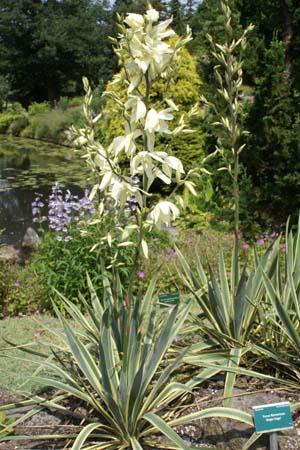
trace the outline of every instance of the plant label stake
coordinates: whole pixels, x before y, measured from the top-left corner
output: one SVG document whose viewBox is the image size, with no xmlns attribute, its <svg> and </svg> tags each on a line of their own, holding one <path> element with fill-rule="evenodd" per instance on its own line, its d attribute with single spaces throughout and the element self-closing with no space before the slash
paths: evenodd
<svg viewBox="0 0 300 450">
<path fill-rule="evenodd" d="M 177 306 L 179 302 L 180 297 L 178 292 L 175 292 L 171 293 L 163 294 L 159 295 L 159 302 L 162 308 L 163 307 L 170 307 Z"/>
<path fill-rule="evenodd" d="M 278 437 L 276 432 L 272 432 L 271 434 L 270 432 L 270 450 L 278 450 Z"/>
<path fill-rule="evenodd" d="M 281 430 L 294 428 L 293 427 L 291 412 L 291 408 L 289 402 L 284 402 L 280 403 L 276 403 L 267 405 L 254 406 L 253 409 L 255 428 L 257 433 L 270 433 L 270 450 L 278 450 L 278 441 L 276 432 Z"/>
</svg>

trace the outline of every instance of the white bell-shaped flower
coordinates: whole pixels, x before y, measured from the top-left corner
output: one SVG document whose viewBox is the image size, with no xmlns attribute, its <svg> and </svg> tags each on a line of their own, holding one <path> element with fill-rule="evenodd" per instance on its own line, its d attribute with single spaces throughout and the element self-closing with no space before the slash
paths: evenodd
<svg viewBox="0 0 300 450">
<path fill-rule="evenodd" d="M 169 201 L 161 201 L 156 205 L 150 213 L 149 215 L 149 219 L 154 222 L 157 226 L 161 226 L 159 225 L 164 224 L 167 226 L 170 226 L 171 222 L 176 219 L 179 215 L 179 210 L 176 205 Z"/>
<path fill-rule="evenodd" d="M 145 124 L 145 131 L 147 131 L 151 133 L 155 132 L 159 132 L 168 134 L 171 133 L 165 121 L 169 121 L 173 119 L 173 115 L 171 114 L 172 110 L 172 108 L 168 108 L 157 112 L 155 109 L 151 108 L 148 112 L 146 117 Z"/>
<path fill-rule="evenodd" d="M 154 9 L 149 9 L 151 10 L 147 10 L 146 14 L 146 18 L 150 21 L 153 22 L 157 22 L 159 19 L 159 15 L 158 11 L 157 11 Z"/>
<path fill-rule="evenodd" d="M 129 27 L 133 28 L 133 30 L 137 30 L 143 27 L 144 27 L 145 23 L 144 18 L 142 15 L 134 13 L 128 13 L 124 21 Z"/>
<path fill-rule="evenodd" d="M 145 104 L 139 96 L 131 95 L 129 95 L 129 98 L 125 104 L 125 109 L 131 109 L 131 117 L 130 119 L 131 123 L 135 123 L 142 119 L 146 116 L 147 109 Z"/>
</svg>

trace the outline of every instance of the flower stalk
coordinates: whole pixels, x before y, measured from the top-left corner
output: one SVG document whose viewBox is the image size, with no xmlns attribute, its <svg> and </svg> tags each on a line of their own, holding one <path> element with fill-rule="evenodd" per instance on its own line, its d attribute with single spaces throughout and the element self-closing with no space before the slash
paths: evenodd
<svg viewBox="0 0 300 450">
<path fill-rule="evenodd" d="M 101 114 L 95 117 L 91 110 L 92 92 L 87 79 L 84 79 L 85 97 L 84 113 L 87 121 L 87 127 L 80 129 L 72 128 L 70 133 L 75 146 L 84 150 L 83 157 L 98 180 L 91 192 L 91 198 L 99 197 L 99 222 L 104 215 L 114 213 L 117 226 L 123 229 L 120 247 L 134 244 L 136 248 L 134 262 L 129 274 L 129 303 L 133 298 L 132 291 L 142 255 L 148 258 L 148 248 L 145 236 L 153 226 L 169 225 L 180 214 L 177 205 L 171 200 L 160 200 L 155 204 L 151 194 L 151 188 L 155 180 L 159 179 L 166 184 L 176 183 L 191 189 L 193 184 L 187 181 L 186 177 L 182 180 L 184 169 L 180 160 L 169 153 L 168 143 L 162 151 L 156 150 L 156 140 L 158 135 L 164 135 L 170 138 L 186 129 L 185 117 L 181 116 L 179 125 L 172 132 L 168 125 L 173 119 L 173 112 L 178 110 L 174 102 L 165 96 L 157 107 L 151 100 L 152 83 L 161 77 L 167 80 L 167 86 L 174 74 L 181 49 L 192 37 L 189 27 L 185 37 L 179 38 L 172 48 L 167 39 L 176 33 L 169 27 L 172 19 L 159 22 L 159 12 L 150 8 L 145 15 L 128 13 L 123 23 L 119 25 L 120 31 L 119 38 L 114 40 L 115 50 L 124 69 L 119 75 L 115 77 L 113 83 L 120 83 L 126 88 L 127 96 L 125 102 L 112 91 L 106 91 L 104 95 L 113 99 L 125 119 L 124 134 L 113 139 L 111 143 L 105 147 L 95 137 L 95 125 L 101 118 Z M 124 225 L 122 218 L 126 205 L 133 196 L 136 200 L 136 210 L 130 213 Z M 109 230 L 110 239 L 114 239 L 113 230 Z"/>
<path fill-rule="evenodd" d="M 232 191 L 234 202 L 234 232 L 236 244 L 238 243 L 240 234 L 239 229 L 240 225 L 239 212 L 240 195 L 239 186 L 239 156 L 246 144 L 241 144 L 241 137 L 248 133 L 241 127 L 241 121 L 243 114 L 242 87 L 243 79 L 243 72 L 242 68 L 243 64 L 242 52 L 246 47 L 248 34 L 255 27 L 251 24 L 244 30 L 241 36 L 237 39 L 233 38 L 232 17 L 231 9 L 228 4 L 228 0 L 222 0 L 221 5 L 224 16 L 225 44 L 215 43 L 211 35 L 207 36 L 212 48 L 211 53 L 214 59 L 217 63 L 214 68 L 216 80 L 219 87 L 217 91 L 218 96 L 221 100 L 222 106 L 220 106 L 216 103 L 210 102 L 202 95 L 202 100 L 215 114 L 217 119 L 213 124 L 221 131 L 217 141 L 216 151 L 220 154 L 225 165 L 218 170 L 227 170 L 232 180 Z"/>
</svg>

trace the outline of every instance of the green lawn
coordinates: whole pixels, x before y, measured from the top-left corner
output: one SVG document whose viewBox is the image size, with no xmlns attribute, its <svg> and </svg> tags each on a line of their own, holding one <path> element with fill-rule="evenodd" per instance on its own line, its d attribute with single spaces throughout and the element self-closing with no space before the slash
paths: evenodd
<svg viewBox="0 0 300 450">
<path fill-rule="evenodd" d="M 38 366 L 33 360 L 38 361 L 42 360 L 37 356 L 26 353 L 19 349 L 13 349 L 3 340 L 5 339 L 18 345 L 31 344 L 28 348 L 35 351 L 50 352 L 49 345 L 43 345 L 49 343 L 54 342 L 55 337 L 43 327 L 51 329 L 59 329 L 59 323 L 57 319 L 46 315 L 37 315 L 35 316 L 28 316 L 20 318 L 8 318 L 0 321 L 0 388 L 15 390 L 33 391 L 39 387 L 37 383 L 31 378 Z"/>
</svg>

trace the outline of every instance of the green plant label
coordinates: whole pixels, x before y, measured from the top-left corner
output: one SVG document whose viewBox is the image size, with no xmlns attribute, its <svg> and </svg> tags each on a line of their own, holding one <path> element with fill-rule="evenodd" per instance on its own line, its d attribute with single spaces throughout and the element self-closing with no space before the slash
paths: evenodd
<svg viewBox="0 0 300 450">
<path fill-rule="evenodd" d="M 178 292 L 174 292 L 172 293 L 168 293 L 159 295 L 159 302 L 161 306 L 166 307 L 170 307 L 178 305 L 179 301 L 179 294 Z"/>
<path fill-rule="evenodd" d="M 277 431 L 284 429 L 294 428 L 293 427 L 291 412 L 291 408 L 289 402 L 283 402 L 281 403 L 277 403 L 266 405 L 254 406 L 253 409 L 254 419 L 256 432 L 261 433 Z"/>
</svg>

